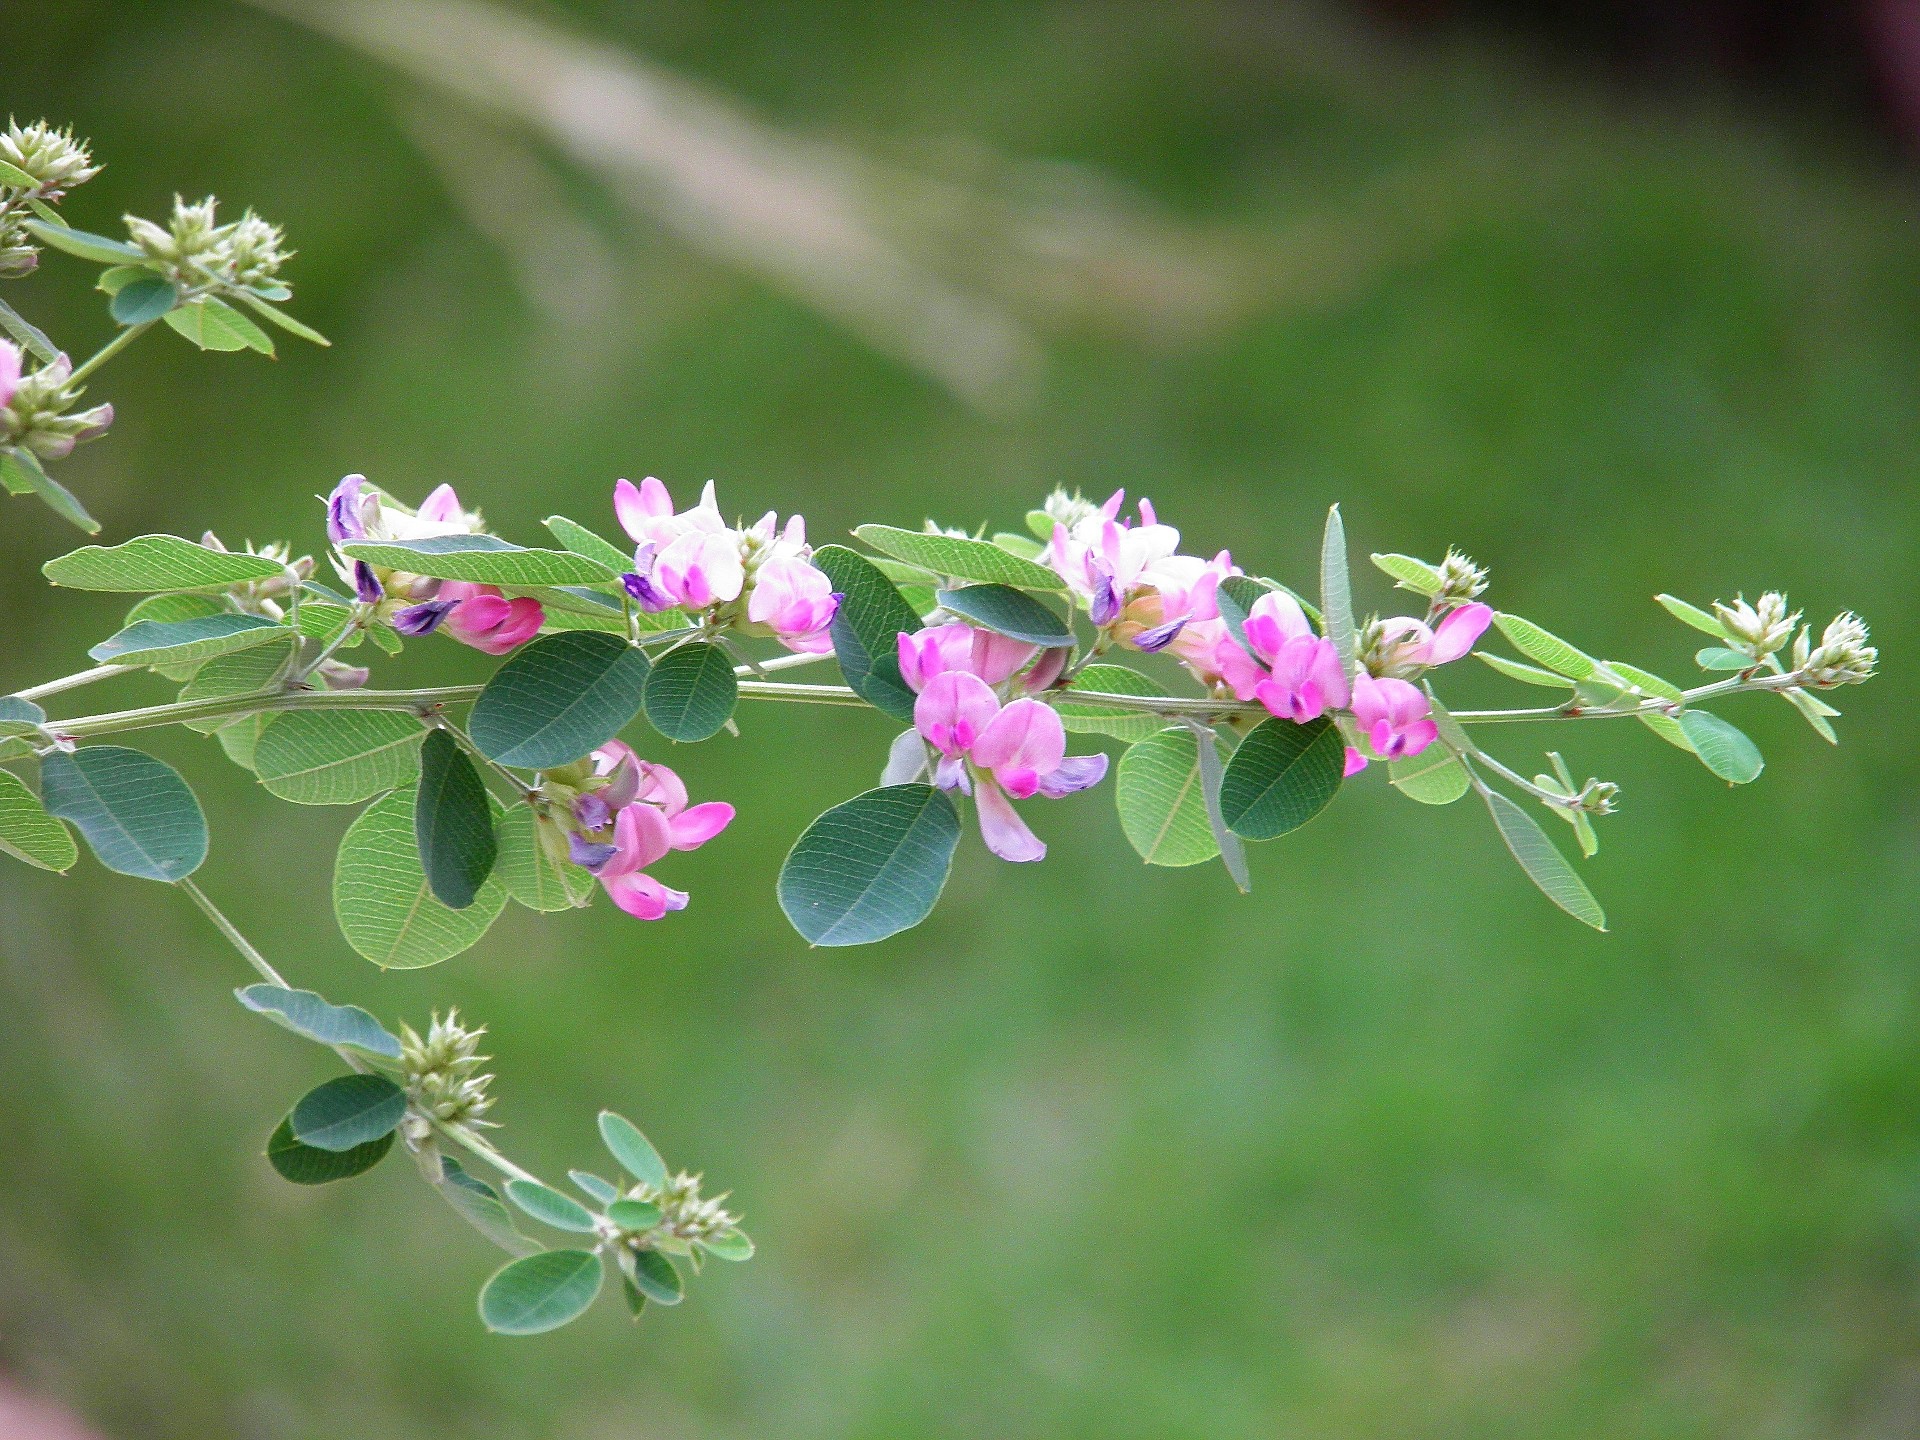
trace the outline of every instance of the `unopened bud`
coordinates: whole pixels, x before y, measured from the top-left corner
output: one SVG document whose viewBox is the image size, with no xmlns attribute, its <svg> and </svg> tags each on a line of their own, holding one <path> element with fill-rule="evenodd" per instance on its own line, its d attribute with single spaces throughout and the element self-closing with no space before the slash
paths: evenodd
<svg viewBox="0 0 1920 1440">
<path fill-rule="evenodd" d="M 1843 612 L 1826 626 L 1819 647 L 1810 647 L 1808 632 L 1804 627 L 1794 644 L 1793 670 L 1806 676 L 1808 683 L 1821 688 L 1865 681 L 1875 673 L 1877 649 L 1868 643 L 1869 633 L 1866 624 L 1851 612 Z"/>
<path fill-rule="evenodd" d="M 55 200 L 66 191 L 88 180 L 98 173 L 100 167 L 92 164 L 87 145 L 74 137 L 71 130 L 56 129 L 43 120 L 24 126 L 11 122 L 0 134 L 0 160 L 31 177 L 35 182 L 35 194 L 43 200 Z"/>
<path fill-rule="evenodd" d="M 404 1086 L 415 1109 L 444 1124 L 489 1125 L 481 1117 L 493 1104 L 486 1090 L 493 1076 L 475 1074 L 488 1058 L 477 1053 L 484 1027 L 469 1030 L 460 1023 L 456 1009 L 443 1019 L 435 1014 L 424 1038 L 404 1023 L 401 1027 L 401 1058 Z"/>
<path fill-rule="evenodd" d="M 1041 507 L 1045 514 L 1071 531 L 1082 522 L 1100 513 L 1100 506 L 1086 499 L 1077 491 L 1070 493 L 1063 488 L 1056 488 L 1048 497 Z"/>
<path fill-rule="evenodd" d="M 1739 596 L 1732 605 L 1714 601 L 1713 609 L 1735 645 L 1741 650 L 1757 659 L 1774 653 L 1787 644 L 1800 618 L 1799 612 L 1788 613 L 1786 596 L 1775 590 L 1762 595 L 1757 605 L 1751 605 Z"/>
<path fill-rule="evenodd" d="M 1450 548 L 1439 568 L 1441 587 L 1435 598 L 1436 602 L 1445 605 L 1462 605 L 1480 596 L 1487 589 L 1487 571 L 1461 552 Z"/>
</svg>

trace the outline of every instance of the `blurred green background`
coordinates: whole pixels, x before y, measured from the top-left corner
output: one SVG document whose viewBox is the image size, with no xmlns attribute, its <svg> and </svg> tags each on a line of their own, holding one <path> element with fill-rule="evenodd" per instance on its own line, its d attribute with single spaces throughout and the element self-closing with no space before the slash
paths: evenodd
<svg viewBox="0 0 1920 1440">
<path fill-rule="evenodd" d="M 1920 493 L 1920 248 L 1912 173 L 1844 124 L 1721 95 L 1626 94 L 1488 35 L 1448 30 L 1416 42 L 1318 7 L 585 3 L 520 11 L 692 106 L 625 136 L 671 152 L 640 180 L 609 180 L 623 113 L 583 81 L 538 117 L 459 55 L 485 28 L 472 12 L 374 6 L 473 81 L 233 2 L 2 4 L 0 104 L 75 124 L 110 167 L 67 207 L 85 228 L 211 191 L 290 227 L 296 311 L 336 345 L 202 356 L 162 329 L 100 378 L 120 420 L 59 470 L 118 538 L 154 529 L 320 545 L 318 495 L 350 469 L 408 496 L 446 480 L 522 540 L 556 509 L 607 528 L 613 478 L 717 479 L 729 510 L 804 510 L 817 540 L 867 520 L 1010 525 L 1052 485 L 1149 494 L 1196 548 L 1304 579 L 1334 499 L 1359 549 L 1467 550 L 1494 570 L 1497 600 L 1600 652 L 1683 677 L 1695 640 L 1650 601 L 1784 587 L 1817 618 L 1853 606 L 1873 621 L 1888 675 L 1846 695 L 1837 752 L 1776 701 L 1726 707 L 1769 756 L 1762 781 L 1736 793 L 1633 726 L 1514 730 L 1500 753 L 1531 772 L 1545 743 L 1626 793 L 1589 873 L 1615 931 L 1589 935 L 1531 891 L 1476 808 L 1412 806 L 1370 774 L 1308 831 L 1255 851 L 1251 899 L 1215 868 L 1144 872 L 1118 832 L 1108 791 L 1027 810 L 1053 851 L 1042 867 L 1000 866 L 970 841 L 932 921 L 871 951 L 809 952 L 773 903 L 775 867 L 806 819 L 877 774 L 890 728 L 874 715 L 746 708 L 743 737 L 671 756 L 696 790 L 741 806 L 725 841 L 670 863 L 693 908 L 660 924 L 510 911 L 481 947 L 433 971 L 380 976 L 344 946 L 328 911 L 332 847 L 349 815 L 274 803 L 199 736 L 151 737 L 194 780 L 216 826 L 204 884 L 297 982 L 415 1023 L 449 1001 L 491 1026 L 507 1148 L 543 1173 L 594 1162 L 593 1112 L 612 1104 L 735 1198 L 762 1250 L 751 1266 L 710 1268 L 686 1306 L 631 1328 L 616 1304 L 534 1342 L 485 1336 L 472 1297 L 498 1257 L 396 1162 L 353 1184 L 306 1192 L 277 1181 L 259 1151 L 284 1106 L 331 1067 L 227 997 L 248 976 L 192 909 L 164 890 L 98 872 L 0 874 L 0 1367 L 119 1437 L 630 1437 L 1903 1436 L 1920 1433 L 1920 1156 L 1912 582 Z M 0 687 L 76 670 L 125 607 L 46 589 L 37 566 L 77 537 L 38 506 L 0 511 Z M 91 267 L 56 255 L 8 297 L 82 354 L 110 333 Z M 866 242 L 780 226 L 837 184 L 898 265 L 884 285 L 813 284 Z M 799 167 L 791 189 L 686 198 L 738 124 Z M 165 696 L 131 679 L 67 697 L 69 714 Z M 480 674 L 478 656 L 417 645 L 406 674 Z M 1502 704 L 1496 676 L 1447 673 L 1452 693 Z M 493 59 L 536 70 L 525 35 Z"/>
</svg>

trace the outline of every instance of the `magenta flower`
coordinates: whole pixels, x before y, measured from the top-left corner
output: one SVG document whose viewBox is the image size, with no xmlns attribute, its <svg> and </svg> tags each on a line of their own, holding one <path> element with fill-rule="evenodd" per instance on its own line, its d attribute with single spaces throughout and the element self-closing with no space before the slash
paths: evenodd
<svg viewBox="0 0 1920 1440">
<path fill-rule="evenodd" d="M 22 354 L 18 347 L 7 341 L 0 341 L 0 409 L 5 409 L 18 388 L 22 375 Z"/>
<path fill-rule="evenodd" d="M 934 782 L 942 789 L 974 795 L 983 839 L 992 853 L 1008 861 L 1025 862 L 1042 859 L 1047 850 L 1020 818 L 1010 802 L 1040 794 L 1054 799 L 1092 787 L 1105 776 L 1109 759 L 1103 754 L 1067 757 L 1065 729 L 1056 710 L 1037 700 L 1025 697 L 1003 705 L 985 680 L 967 670 L 949 669 L 927 678 L 915 708 L 916 730 L 940 755 Z"/>
<path fill-rule="evenodd" d="M 661 550 L 655 560 L 651 578 L 673 604 L 700 611 L 739 598 L 746 580 L 737 539 L 726 532 L 688 531 Z"/>
<path fill-rule="evenodd" d="M 832 650 L 829 628 L 842 600 L 825 573 L 806 560 L 793 555 L 774 555 L 757 568 L 746 614 L 750 623 L 767 626 L 784 645 L 798 653 L 825 654 Z"/>
<path fill-rule="evenodd" d="M 721 833 L 736 815 L 733 806 L 719 801 L 689 807 L 685 785 L 669 767 L 643 761 L 625 744 L 614 740 L 593 753 L 595 775 L 606 784 L 582 794 L 575 806 L 576 817 L 585 832 L 570 837 L 572 858 L 595 874 L 616 906 L 638 919 L 655 920 L 687 906 L 688 894 L 666 886 L 644 872 L 673 850 L 692 851 Z"/>
<path fill-rule="evenodd" d="M 1482 603 L 1471 603 L 1452 610 L 1436 628 L 1412 617 L 1398 617 L 1379 622 L 1378 634 L 1369 653 L 1369 668 L 1378 674 L 1407 678 L 1426 668 L 1451 662 L 1467 655 L 1492 621 L 1494 610 Z"/>
<path fill-rule="evenodd" d="M 1256 700 L 1277 717 L 1303 723 L 1347 704 L 1350 690 L 1335 645 L 1315 632 L 1298 601 L 1283 591 L 1269 591 L 1256 601 L 1243 628 L 1248 650 L 1243 651 L 1228 637 L 1216 656 L 1217 667 L 1239 700 Z"/>
<path fill-rule="evenodd" d="M 1179 653 L 1179 639 L 1187 628 L 1218 619 L 1217 591 L 1220 580 L 1236 572 L 1226 551 L 1209 560 L 1178 554 L 1180 531 L 1159 522 L 1150 501 L 1143 499 L 1138 505 L 1138 524 L 1118 518 L 1125 491 L 1118 491 L 1101 506 L 1070 526 L 1056 522 L 1052 538 L 1038 559 L 1064 577 L 1070 590 L 1085 604 L 1092 622 L 1121 646 L 1150 653 L 1173 646 Z M 1189 645 L 1187 651 L 1198 656 L 1210 651 L 1210 644 L 1200 651 Z"/>
<path fill-rule="evenodd" d="M 897 636 L 898 656 L 903 679 L 918 694 L 934 677 L 952 670 L 972 674 L 990 687 L 1000 686 L 1033 661 L 1041 648 L 957 621 Z"/>
<path fill-rule="evenodd" d="M 441 583 L 434 605 L 450 607 L 442 611 L 440 620 L 448 634 L 460 642 L 491 655 L 503 655 L 534 638 L 544 622 L 544 610 L 539 601 L 524 597 L 508 599 L 494 586 L 451 581 Z"/>
<path fill-rule="evenodd" d="M 1363 672 L 1353 681 L 1352 714 L 1376 756 L 1389 760 L 1416 756 L 1437 738 L 1438 730 L 1431 718 L 1431 705 L 1426 695 L 1411 683 L 1397 678 L 1376 678 Z"/>
</svg>

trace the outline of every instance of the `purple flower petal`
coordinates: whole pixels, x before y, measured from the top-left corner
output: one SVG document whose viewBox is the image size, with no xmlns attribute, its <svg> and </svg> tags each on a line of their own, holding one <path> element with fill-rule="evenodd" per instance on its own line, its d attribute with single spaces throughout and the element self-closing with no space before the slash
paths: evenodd
<svg viewBox="0 0 1920 1440">
<path fill-rule="evenodd" d="M 577 834 L 569 834 L 569 856 L 574 863 L 595 873 L 616 855 L 618 849 L 616 845 L 588 841 Z"/>
<path fill-rule="evenodd" d="M 1137 634 L 1131 642 L 1135 648 L 1144 653 L 1155 653 L 1164 649 L 1176 639 L 1186 624 L 1188 617 L 1183 616 L 1175 620 Z"/>
<path fill-rule="evenodd" d="M 459 600 L 433 600 L 405 608 L 393 614 L 392 625 L 396 632 L 409 637 L 423 636 L 433 633 L 458 604 Z"/>
<path fill-rule="evenodd" d="M 361 560 L 355 560 L 353 570 L 354 582 L 357 596 L 363 604 L 375 604 L 381 599 L 384 591 L 370 564 Z"/>
</svg>

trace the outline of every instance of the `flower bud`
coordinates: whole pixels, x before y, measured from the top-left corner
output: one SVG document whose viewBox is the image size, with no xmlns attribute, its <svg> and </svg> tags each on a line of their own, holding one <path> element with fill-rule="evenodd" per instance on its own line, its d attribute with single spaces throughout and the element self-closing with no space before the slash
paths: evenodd
<svg viewBox="0 0 1920 1440">
<path fill-rule="evenodd" d="M 38 266 L 38 249 L 24 242 L 24 234 L 9 227 L 0 227 L 0 279 L 18 279 L 32 273 Z"/>
<path fill-rule="evenodd" d="M 421 1116 L 429 1116 L 443 1124 L 490 1125 L 480 1118 L 494 1103 L 486 1090 L 493 1077 L 474 1073 L 490 1058 L 476 1053 L 485 1027 L 469 1030 L 460 1023 L 457 1010 L 450 1010 L 444 1020 L 435 1013 L 425 1038 L 403 1023 L 400 1036 L 403 1085 L 418 1116 L 410 1116 L 409 1140 L 421 1140 L 431 1128 Z"/>
<path fill-rule="evenodd" d="M 1443 605 L 1462 605 L 1480 596 L 1487 589 L 1487 571 L 1473 563 L 1469 557 L 1450 547 L 1439 568 L 1441 587 L 1435 597 L 1436 602 Z"/>
<path fill-rule="evenodd" d="M 0 410 L 0 445 L 29 449 L 43 460 L 61 460 L 77 445 L 105 433 L 114 418 L 113 406 L 104 404 L 82 411 L 67 413 L 77 396 L 67 388 L 72 366 L 64 354 L 55 361 L 17 379 Z"/>
<path fill-rule="evenodd" d="M 664 1187 L 657 1188 L 643 1183 L 636 1185 L 626 1192 L 625 1198 L 643 1201 L 657 1206 L 661 1213 L 661 1221 L 646 1234 L 657 1237 L 662 1231 L 676 1241 L 697 1243 L 737 1229 L 739 1218 L 724 1209 L 725 1194 L 710 1199 L 701 1197 L 701 1176 L 682 1171 L 670 1177 Z"/>
<path fill-rule="evenodd" d="M 1787 613 L 1787 598 L 1780 592 L 1770 591 L 1763 594 L 1756 607 L 1737 596 L 1732 606 L 1715 600 L 1713 609 L 1736 647 L 1757 659 L 1776 652 L 1788 642 L 1800 617 L 1799 612 Z"/>
<path fill-rule="evenodd" d="M 1067 528 L 1070 533 L 1079 524 L 1100 514 L 1100 507 L 1084 498 L 1077 490 L 1070 494 L 1063 488 L 1056 488 L 1042 505 L 1042 511 L 1053 520 Z"/>
<path fill-rule="evenodd" d="M 93 163 L 86 143 L 76 139 L 70 130 L 58 130 L 43 120 L 26 126 L 11 122 L 0 134 L 0 160 L 32 177 L 36 183 L 35 195 L 44 201 L 55 201 L 66 191 L 91 179 L 101 168 Z"/>
<path fill-rule="evenodd" d="M 1868 629 L 1864 622 L 1850 612 L 1844 612 L 1828 624 L 1818 647 L 1809 649 L 1808 630 L 1803 627 L 1794 645 L 1792 670 L 1805 676 L 1809 684 L 1821 688 L 1865 681 L 1875 673 L 1877 649 L 1868 643 Z"/>
</svg>

